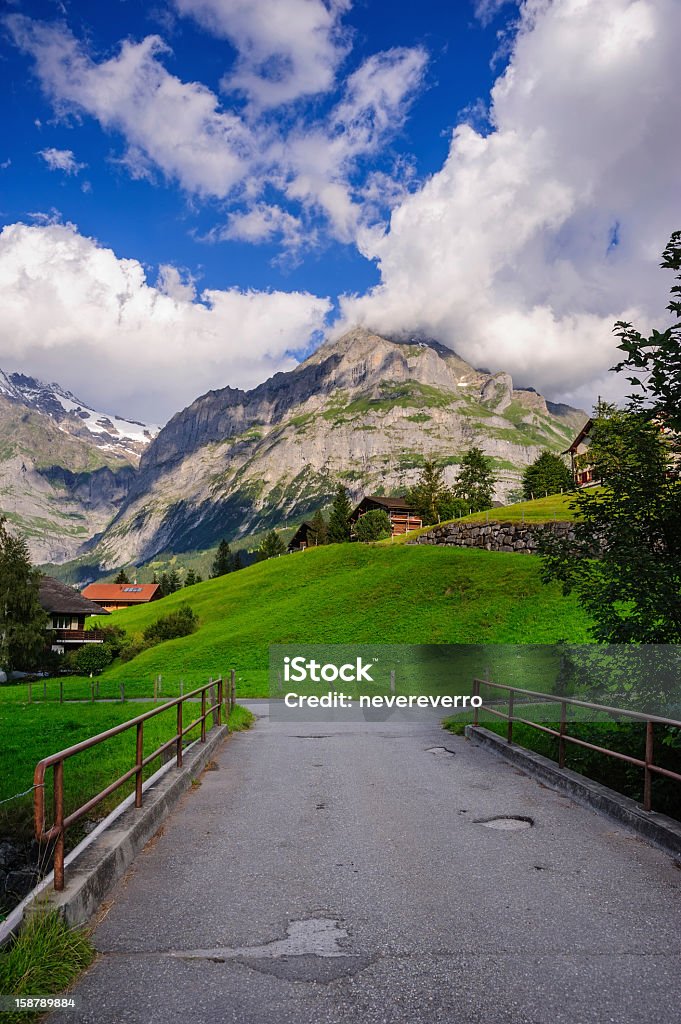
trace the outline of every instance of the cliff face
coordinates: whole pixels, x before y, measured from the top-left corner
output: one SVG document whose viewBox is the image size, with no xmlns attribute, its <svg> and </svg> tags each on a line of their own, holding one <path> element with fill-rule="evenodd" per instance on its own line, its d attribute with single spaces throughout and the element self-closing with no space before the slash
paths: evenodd
<svg viewBox="0 0 681 1024">
<path fill-rule="evenodd" d="M 564 450 L 587 415 L 564 406 L 550 407 L 535 391 L 515 390 L 509 374 L 477 371 L 451 351 L 432 341 L 387 339 L 358 328 L 321 347 L 293 371 L 278 374 L 250 392 L 227 388 L 207 393 L 171 419 L 142 454 L 139 470 L 117 515 L 96 544 L 96 553 L 105 568 L 146 559 L 165 549 L 180 551 L 212 544 L 223 535 L 230 538 L 295 521 L 330 499 L 335 483 L 342 479 L 354 499 L 368 491 L 397 492 L 415 481 L 424 458 L 434 456 L 447 463 L 447 479 L 454 481 L 461 452 L 475 443 L 493 458 L 498 477 L 497 497 L 502 498 L 518 481 L 522 471 L 543 449 Z"/>
</svg>

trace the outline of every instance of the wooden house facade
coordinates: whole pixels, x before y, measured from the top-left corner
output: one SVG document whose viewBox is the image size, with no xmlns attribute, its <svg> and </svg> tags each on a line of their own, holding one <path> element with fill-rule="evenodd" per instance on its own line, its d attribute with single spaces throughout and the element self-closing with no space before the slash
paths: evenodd
<svg viewBox="0 0 681 1024">
<path fill-rule="evenodd" d="M 91 643 L 102 643 L 105 635 L 99 630 L 86 630 L 86 620 L 92 616 L 109 614 L 100 605 L 84 597 L 71 587 L 54 578 L 45 576 L 40 582 L 39 602 L 50 618 L 47 627 L 49 645 L 54 652 L 61 653 Z"/>
<path fill-rule="evenodd" d="M 365 514 L 370 511 L 378 510 L 386 512 L 390 521 L 391 536 L 398 536 L 423 526 L 423 522 L 416 509 L 405 498 L 388 496 L 370 495 L 364 497 L 353 511 L 350 518 L 351 528 Z"/>
</svg>

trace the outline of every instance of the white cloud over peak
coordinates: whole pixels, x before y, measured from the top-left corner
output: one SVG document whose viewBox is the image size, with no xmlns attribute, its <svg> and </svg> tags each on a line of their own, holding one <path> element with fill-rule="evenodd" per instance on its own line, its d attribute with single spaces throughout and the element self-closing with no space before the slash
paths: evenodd
<svg viewBox="0 0 681 1024">
<path fill-rule="evenodd" d="M 182 15 L 192 17 L 205 29 L 217 36 L 229 40 L 238 51 L 236 67 L 223 78 L 223 88 L 245 94 L 258 108 L 272 107 L 330 90 L 334 84 L 336 71 L 349 49 L 347 35 L 340 23 L 341 15 L 350 8 L 350 0 L 278 0 L 274 3 L 270 0 L 173 0 L 176 10 Z"/>
<path fill-rule="evenodd" d="M 252 387 L 275 372 L 296 365 L 288 352 L 306 345 L 323 328 L 330 301 L 304 292 L 264 292 L 205 289 L 197 302 L 194 282 L 169 265 L 161 268 L 157 287 L 148 284 L 144 268 L 137 260 L 121 258 L 92 239 L 82 236 L 73 225 L 51 224 L 36 226 L 14 223 L 0 232 L 0 291 L 4 295 L 0 334 L 3 368 L 32 373 L 42 379 L 62 380 L 68 367 L 68 387 L 95 406 L 149 421 L 161 422 L 211 387 L 227 386 Z"/>
<path fill-rule="evenodd" d="M 88 165 L 81 163 L 76 160 L 73 151 L 67 149 L 63 150 L 51 147 L 39 151 L 39 154 L 51 170 L 59 170 L 70 176 L 76 175 Z"/>
<path fill-rule="evenodd" d="M 677 56 L 681 33 L 681 7 L 676 0 L 525 0 L 509 64 L 492 89 L 489 132 L 483 135 L 464 123 L 455 128 L 448 157 L 442 169 L 394 209 L 387 232 L 366 232 L 360 240 L 366 256 L 378 262 L 382 282 L 366 296 L 344 298 L 344 322 L 360 320 L 383 331 L 422 331 L 437 337 L 474 362 L 511 370 L 521 383 L 536 385 L 555 395 L 588 403 L 598 389 L 606 396 L 614 381 L 607 371 L 617 357 L 611 328 L 615 320 L 635 318 L 644 326 L 662 321 L 670 282 L 658 268 L 660 254 L 672 230 L 681 226 L 681 138 L 674 127 L 681 122 L 681 66 Z"/>
</svg>

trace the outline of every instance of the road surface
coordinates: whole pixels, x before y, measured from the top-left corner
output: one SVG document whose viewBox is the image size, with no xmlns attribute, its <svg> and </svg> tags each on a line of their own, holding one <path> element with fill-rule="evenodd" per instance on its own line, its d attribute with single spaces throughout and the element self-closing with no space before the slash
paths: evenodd
<svg viewBox="0 0 681 1024">
<path fill-rule="evenodd" d="M 218 1021 L 245 1024 L 582 1024 L 670 1024 L 681 1019 L 680 870 L 673 860 L 623 828 L 530 779 L 489 752 L 442 731 L 435 715 L 412 712 L 382 720 L 342 722 L 271 721 L 263 704 L 254 730 L 230 737 L 198 788 L 188 793 L 115 891 L 93 937 L 100 957 L 74 989 L 81 1008 L 49 1018 L 67 1024 L 213 1024 Z"/>
</svg>

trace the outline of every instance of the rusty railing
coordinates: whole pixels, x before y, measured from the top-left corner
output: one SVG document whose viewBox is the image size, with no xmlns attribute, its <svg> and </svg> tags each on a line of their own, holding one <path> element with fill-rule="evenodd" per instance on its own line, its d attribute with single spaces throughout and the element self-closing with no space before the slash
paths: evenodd
<svg viewBox="0 0 681 1024">
<path fill-rule="evenodd" d="M 212 713 L 215 726 L 222 724 L 223 680 L 218 678 L 160 706 L 56 753 L 42 759 L 36 766 L 34 774 L 34 821 L 36 838 L 40 843 L 54 841 L 54 889 L 61 892 L 64 887 L 65 834 L 68 829 L 129 780 L 135 776 L 135 807 L 141 807 L 143 795 L 143 774 L 145 767 L 174 746 L 177 768 L 183 767 L 183 737 L 200 725 L 200 742 L 206 742 L 206 721 Z M 92 798 L 68 815 L 64 815 L 64 763 L 72 757 L 126 731 L 136 728 L 136 749 L 135 764 L 121 776 Z M 172 737 L 151 753 L 144 757 L 144 722 L 167 711 L 173 707 L 177 708 L 176 729 Z M 45 829 L 45 776 L 48 768 L 53 768 L 54 823 L 49 829 Z M 183 725 L 183 709 L 185 702 L 200 699 L 201 714 L 188 725 Z M 233 706 L 235 688 L 227 686 L 227 715 Z M 208 703 L 208 691 L 212 691 L 210 707 Z"/>
<path fill-rule="evenodd" d="M 479 727 L 479 713 L 481 709 L 507 721 L 507 744 L 513 744 L 513 724 L 517 722 L 536 729 L 558 739 L 558 762 L 560 769 L 565 767 L 565 744 L 570 743 L 624 761 L 641 768 L 644 772 L 643 810 L 652 811 L 652 779 L 654 773 L 681 782 L 681 774 L 654 763 L 654 728 L 656 724 L 681 728 L 681 721 L 611 707 L 564 696 L 558 696 L 475 678 L 473 682 L 473 697 L 480 697 L 480 687 L 485 686 L 508 693 L 508 711 L 504 712 L 485 703 L 474 708 L 473 727 Z M 591 743 L 568 733 L 567 705 L 580 707 L 645 723 L 645 753 L 642 759 Z M 515 696 L 540 698 L 538 702 L 552 702 L 560 705 L 559 728 L 554 729 L 514 714 Z"/>
</svg>

